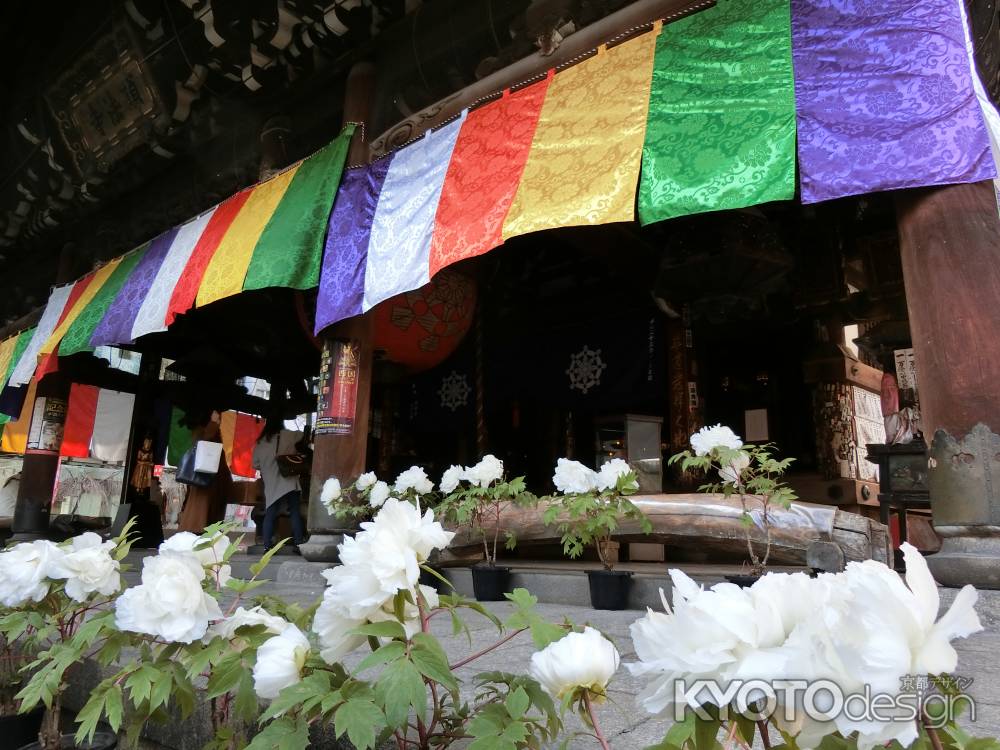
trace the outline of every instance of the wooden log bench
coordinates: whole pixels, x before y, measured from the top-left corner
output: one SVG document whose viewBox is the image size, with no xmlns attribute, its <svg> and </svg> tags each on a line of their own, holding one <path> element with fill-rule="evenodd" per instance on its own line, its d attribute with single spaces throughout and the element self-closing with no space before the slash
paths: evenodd
<svg viewBox="0 0 1000 750">
<path fill-rule="evenodd" d="M 653 527 L 651 534 L 643 534 L 638 521 L 624 520 L 614 537 L 617 542 L 639 542 L 663 544 L 670 548 L 694 551 L 730 558 L 747 553 L 739 499 L 710 494 L 655 494 L 634 496 L 632 500 L 648 517 Z M 877 521 L 830 506 L 795 501 L 789 510 L 774 508 L 768 511 L 772 518 L 772 542 L 771 563 L 786 565 L 810 565 L 811 549 L 832 543 L 841 551 L 845 562 L 872 559 L 888 564 L 890 560 L 889 536 L 886 527 Z M 535 509 L 509 508 L 502 515 L 503 528 L 516 534 L 519 549 L 530 555 L 532 546 L 558 544 L 560 536 L 555 525 L 547 526 L 541 521 L 546 505 L 542 503 Z M 482 552 L 481 538 L 462 528 L 457 534 L 442 561 L 470 560 Z M 756 525 L 751 528 L 751 536 L 757 549 L 763 550 L 766 534 Z"/>
</svg>

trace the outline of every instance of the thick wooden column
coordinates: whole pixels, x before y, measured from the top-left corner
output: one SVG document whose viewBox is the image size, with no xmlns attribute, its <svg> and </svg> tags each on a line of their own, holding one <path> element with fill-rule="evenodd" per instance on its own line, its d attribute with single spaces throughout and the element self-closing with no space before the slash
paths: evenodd
<svg viewBox="0 0 1000 750">
<path fill-rule="evenodd" d="M 930 443 L 928 469 L 934 525 L 944 542 L 941 551 L 928 560 L 939 583 L 955 586 L 971 583 L 981 587 L 1000 588 L 1000 434 L 1000 276 L 1000 221 L 993 186 L 989 181 L 979 183 L 899 192 L 896 200 L 903 271 L 916 364 L 924 433 Z"/>
<path fill-rule="evenodd" d="M 348 434 L 315 433 L 312 474 L 307 520 L 310 538 L 308 543 L 300 546 L 303 556 L 310 561 L 333 561 L 337 559 L 336 545 L 340 543 L 345 529 L 333 519 L 319 501 L 324 482 L 331 477 L 337 477 L 343 485 L 353 482 L 366 468 L 373 357 L 372 318 L 367 313 L 341 322 L 323 332 L 322 338 L 325 351 L 341 342 L 348 342 L 357 348 L 357 384 L 355 395 L 354 419 Z M 370 63 L 362 62 L 354 65 L 347 78 L 343 122 L 368 123 L 375 92 L 375 67 Z M 367 127 L 357 127 L 347 159 L 348 166 L 363 163 L 368 160 Z"/>
<path fill-rule="evenodd" d="M 14 541 L 28 541 L 44 538 L 48 535 L 51 506 L 57 479 L 63 433 L 71 383 L 63 373 L 53 372 L 39 381 L 35 395 L 34 411 L 29 426 L 29 446 L 33 443 L 30 438 L 37 429 L 43 429 L 46 435 L 37 447 L 28 447 L 24 455 L 12 527 Z M 66 283 L 72 279 L 72 244 L 67 244 L 59 254 L 56 283 Z"/>
<path fill-rule="evenodd" d="M 24 455 L 12 528 L 14 541 L 28 541 L 44 538 L 48 535 L 50 514 L 60 459 L 59 455 L 71 382 L 63 375 L 57 372 L 44 377 L 39 383 L 35 395 L 35 409 L 29 427 L 29 437 L 40 428 L 54 437 L 40 447 L 27 449 Z"/>
</svg>

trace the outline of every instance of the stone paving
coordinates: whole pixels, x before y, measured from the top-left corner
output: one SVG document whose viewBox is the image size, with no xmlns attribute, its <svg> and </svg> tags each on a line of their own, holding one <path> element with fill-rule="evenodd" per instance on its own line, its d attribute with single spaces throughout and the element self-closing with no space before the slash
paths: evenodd
<svg viewBox="0 0 1000 750">
<path fill-rule="evenodd" d="M 955 642 L 960 655 L 957 675 L 974 678 L 968 693 L 976 700 L 977 719 L 967 727 L 974 736 L 1000 736 L 1000 592 L 982 592 L 978 609 L 986 630 L 967 639 Z M 562 573 L 546 585 L 544 573 L 523 582 L 544 601 L 537 608 L 544 617 L 557 621 L 567 617 L 577 624 L 590 624 L 613 639 L 625 663 L 636 660 L 628 628 L 643 613 L 637 609 L 617 612 L 599 611 L 573 604 L 544 602 L 546 598 L 570 598 L 578 602 L 582 587 L 570 581 L 572 574 Z M 647 715 L 635 704 L 635 697 L 642 687 L 642 681 L 632 677 L 623 666 L 610 685 L 609 700 L 600 710 L 599 717 L 613 748 L 618 750 L 646 747 L 661 741 L 668 727 L 667 722 Z M 277 579 L 261 590 L 304 603 L 313 601 L 322 591 L 322 580 L 317 573 L 323 566 L 292 562 L 270 573 Z M 471 630 L 471 644 L 466 635 L 452 636 L 450 623 L 445 617 L 434 621 L 434 627 L 453 663 L 498 641 L 497 631 L 490 621 L 470 611 L 464 618 Z M 529 634 L 525 633 L 473 663 L 457 670 L 458 677 L 470 683 L 476 673 L 489 670 L 525 671 L 534 650 Z M 470 595 L 468 570 L 459 569 L 448 572 L 461 593 Z M 511 612 L 511 604 L 505 603 L 487 603 L 487 608 L 503 619 Z M 569 748 L 583 750 L 597 746 L 593 738 L 579 737 L 570 742 Z M 955 590 L 941 589 L 943 607 L 954 597 Z M 346 659 L 349 665 L 357 664 L 365 654 L 359 652 Z M 581 727 L 576 717 L 568 717 L 568 725 L 573 732 Z M 316 748 L 336 748 L 337 743 L 318 742 Z M 668 582 L 664 579 L 647 582 L 647 588 Z M 235 572 L 239 574 L 240 561 L 234 561 Z"/>
</svg>

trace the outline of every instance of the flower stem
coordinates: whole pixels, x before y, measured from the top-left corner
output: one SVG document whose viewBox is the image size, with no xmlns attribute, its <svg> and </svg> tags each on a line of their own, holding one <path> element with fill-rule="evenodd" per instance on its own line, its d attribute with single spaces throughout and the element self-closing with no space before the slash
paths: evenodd
<svg viewBox="0 0 1000 750">
<path fill-rule="evenodd" d="M 936 730 L 932 725 L 926 712 L 922 712 L 921 720 L 924 728 L 932 744 L 933 750 L 943 750 L 943 746 L 940 738 Z"/>
<path fill-rule="evenodd" d="M 515 637 L 526 630 L 528 628 L 520 628 L 499 641 L 453 664 L 449 665 L 449 669 L 454 670 L 459 668 L 481 657 L 513 639 Z"/>
<path fill-rule="evenodd" d="M 592 727 L 594 731 L 594 735 L 600 744 L 602 750 L 610 750 L 610 746 L 604 736 L 599 723 L 596 717 L 590 697 L 590 690 L 584 690 L 584 702 L 590 721 Z"/>
</svg>

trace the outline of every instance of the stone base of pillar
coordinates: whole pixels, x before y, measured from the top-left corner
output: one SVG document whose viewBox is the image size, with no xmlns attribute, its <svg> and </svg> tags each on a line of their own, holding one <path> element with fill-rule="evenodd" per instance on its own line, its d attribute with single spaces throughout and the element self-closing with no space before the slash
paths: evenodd
<svg viewBox="0 0 1000 750">
<path fill-rule="evenodd" d="M 311 533 L 308 542 L 301 544 L 299 548 L 302 555 L 308 562 L 339 562 L 338 546 L 342 543 L 345 535 L 338 533 Z"/>
<path fill-rule="evenodd" d="M 969 583 L 981 588 L 1000 589 L 1000 436 L 980 422 L 967 434 L 959 439 L 940 429 L 936 431 L 929 453 L 928 478 L 935 531 L 942 537 L 942 550 L 928 558 L 928 563 L 937 581 L 942 585 L 959 587 Z"/>
<path fill-rule="evenodd" d="M 942 586 L 959 587 L 969 584 L 986 589 L 1000 589 L 1000 527 L 990 526 L 975 527 L 936 527 L 937 533 L 943 537 L 941 550 L 926 559 L 936 581 Z"/>
</svg>

